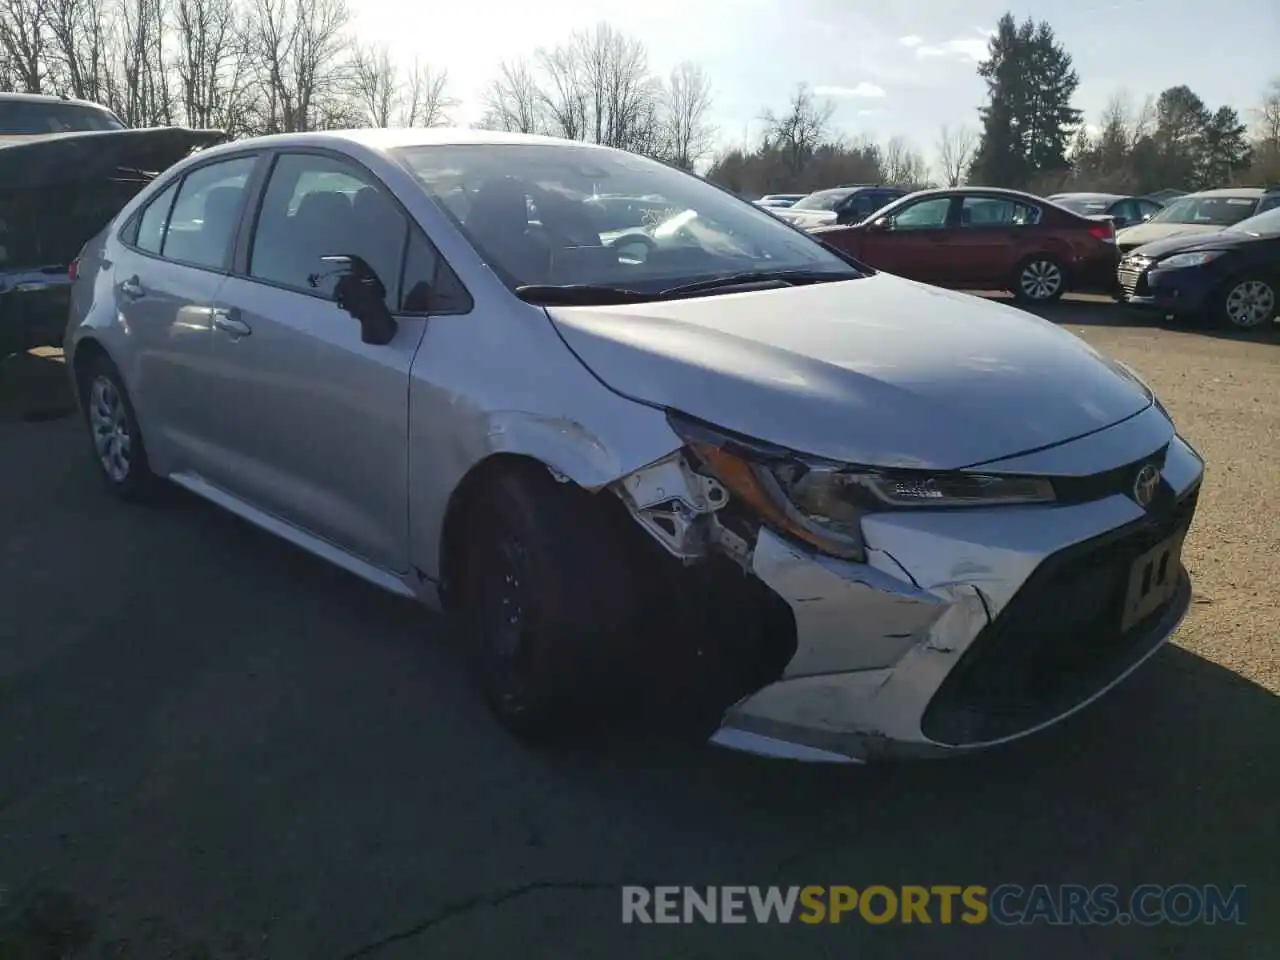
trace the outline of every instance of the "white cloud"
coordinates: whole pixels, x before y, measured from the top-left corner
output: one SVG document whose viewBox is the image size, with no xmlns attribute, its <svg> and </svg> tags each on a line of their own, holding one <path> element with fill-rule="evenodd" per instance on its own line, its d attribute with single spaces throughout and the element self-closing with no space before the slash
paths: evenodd
<svg viewBox="0 0 1280 960">
<path fill-rule="evenodd" d="M 842 98 L 883 98 L 886 94 L 885 90 L 877 85 L 862 82 L 853 87 L 839 86 L 816 86 L 813 91 L 816 96 Z"/>
<path fill-rule="evenodd" d="M 950 58 L 980 62 L 985 59 L 988 53 L 988 39 L 995 35 L 995 31 L 987 28 L 974 27 L 975 36 L 959 37 L 933 44 L 917 43 L 905 43 L 907 39 L 919 40 L 919 38 L 901 38 L 900 43 L 914 48 L 916 56 L 922 58 Z"/>
<path fill-rule="evenodd" d="M 856 115 L 859 117 L 869 117 L 885 115 L 887 111 L 881 108 L 859 109 Z"/>
<path fill-rule="evenodd" d="M 908 35 L 899 38 L 898 43 L 903 46 L 911 48 L 918 47 L 924 43 L 923 38 L 917 35 Z"/>
</svg>

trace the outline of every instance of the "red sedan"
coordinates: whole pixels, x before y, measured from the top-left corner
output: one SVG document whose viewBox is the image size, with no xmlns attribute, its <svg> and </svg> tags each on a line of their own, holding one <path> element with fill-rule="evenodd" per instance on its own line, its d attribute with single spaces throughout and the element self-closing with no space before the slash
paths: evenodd
<svg viewBox="0 0 1280 960">
<path fill-rule="evenodd" d="M 963 188 L 920 191 L 894 201 L 857 225 L 817 227 L 809 230 L 815 237 L 882 271 L 931 284 L 966 289 L 1007 289 L 1026 302 L 1054 301 L 1069 289 L 1107 291 L 1113 286 L 1117 260 L 1114 228 L 1109 220 L 1084 217 L 1030 194 L 1001 189 Z"/>
</svg>

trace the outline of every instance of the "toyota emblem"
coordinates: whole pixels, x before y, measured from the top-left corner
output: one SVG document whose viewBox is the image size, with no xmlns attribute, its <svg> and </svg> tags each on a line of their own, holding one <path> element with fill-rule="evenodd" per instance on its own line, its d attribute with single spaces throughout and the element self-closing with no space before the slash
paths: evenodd
<svg viewBox="0 0 1280 960">
<path fill-rule="evenodd" d="M 1144 508 L 1149 507 L 1154 498 L 1161 479 L 1160 469 L 1155 464 L 1147 464 L 1142 467 L 1136 476 L 1133 487 L 1133 497 L 1137 504 Z"/>
</svg>

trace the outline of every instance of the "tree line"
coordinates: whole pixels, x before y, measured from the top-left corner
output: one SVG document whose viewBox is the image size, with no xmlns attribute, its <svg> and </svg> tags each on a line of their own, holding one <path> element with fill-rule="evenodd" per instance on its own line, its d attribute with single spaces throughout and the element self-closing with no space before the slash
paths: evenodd
<svg viewBox="0 0 1280 960">
<path fill-rule="evenodd" d="M 481 128 L 544 134 L 620 147 L 693 170 L 710 163 L 705 176 L 744 195 L 806 191 L 843 183 L 892 183 L 914 187 L 971 183 L 1036 190 L 1096 189 L 1143 193 L 1171 187 L 1187 190 L 1238 182 L 1280 181 L 1280 77 L 1271 82 L 1246 122 L 1233 107 L 1209 105 L 1184 85 L 1137 102 L 1118 92 L 1092 131 L 1072 102 L 1080 79 L 1049 23 L 1004 15 L 977 70 L 988 89 L 976 126 L 954 122 L 938 130 L 931 164 L 919 146 L 900 136 L 881 144 L 843 131 L 833 124 L 834 104 L 801 83 L 782 104 L 763 110 L 755 140 L 718 150 L 711 80 L 698 64 L 685 61 L 664 77 L 652 70 L 645 45 L 603 22 L 520 58 L 501 62 L 481 94 Z M 354 34 L 348 0 L 0 0 L 0 89 L 68 95 L 105 104 L 131 126 L 180 125 L 226 129 L 233 136 L 366 126 L 441 126 L 455 122 L 460 101 L 451 94 L 447 71 L 419 62 L 395 62 L 387 48 L 364 44 Z"/>
</svg>

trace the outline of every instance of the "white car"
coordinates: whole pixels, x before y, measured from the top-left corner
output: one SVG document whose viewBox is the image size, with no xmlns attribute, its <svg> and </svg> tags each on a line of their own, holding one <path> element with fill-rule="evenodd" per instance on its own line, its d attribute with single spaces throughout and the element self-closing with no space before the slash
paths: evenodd
<svg viewBox="0 0 1280 960">
<path fill-rule="evenodd" d="M 1139 376 L 1053 325 L 1012 308 L 862 269 L 749 203 L 665 165 L 608 148 L 510 134 L 415 129 L 289 134 L 214 146 L 160 174 L 85 248 L 76 264 L 65 352 L 97 468 L 110 491 L 143 499 L 170 481 L 387 590 L 465 616 L 479 682 L 501 723 L 524 737 L 593 724 L 592 710 L 644 666 L 669 671 L 683 659 L 713 666 L 717 744 L 764 754 L 827 761 L 964 751 L 1006 742 L 1049 725 L 1095 699 L 1153 654 L 1182 621 L 1191 593 L 1180 550 L 1194 513 L 1204 465 Z M 657 199 L 679 213 L 610 245 L 588 201 L 605 193 Z"/>
</svg>

